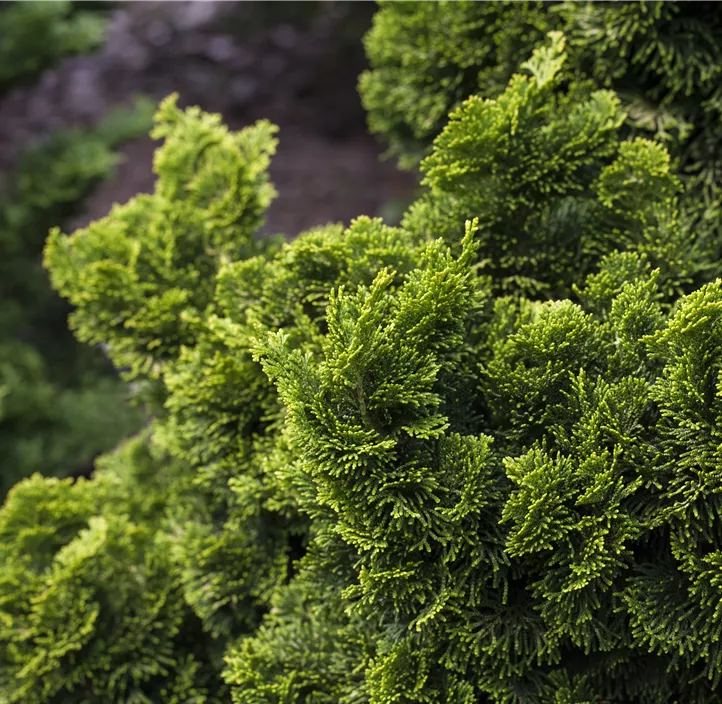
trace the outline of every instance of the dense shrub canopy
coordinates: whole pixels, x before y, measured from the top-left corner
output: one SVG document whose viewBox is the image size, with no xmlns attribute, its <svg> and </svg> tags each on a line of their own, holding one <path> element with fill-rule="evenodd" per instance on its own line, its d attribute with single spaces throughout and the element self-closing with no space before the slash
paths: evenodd
<svg viewBox="0 0 722 704">
<path fill-rule="evenodd" d="M 722 408 L 722 287 L 708 242 L 684 217 L 688 197 L 659 143 L 625 136 L 617 95 L 584 82 L 560 80 L 566 59 L 563 36 L 552 32 L 494 99 L 471 98 L 456 110 L 423 165 L 429 187 L 396 229 L 370 217 L 314 229 L 289 242 L 253 237 L 274 194 L 265 172 L 276 145 L 273 126 L 263 121 L 233 134 L 214 116 L 165 100 L 155 119 L 157 186 L 69 237 L 54 230 L 45 249 L 53 284 L 76 307 L 71 322 L 82 341 L 107 343 L 110 357 L 154 410 L 149 431 L 105 459 L 93 481 L 73 483 L 35 477 L 14 487 L 0 513 L 1 556 L 9 567 L 0 578 L 0 694 L 8 704 L 203 702 L 329 704 L 456 703 L 460 704 L 705 703 L 722 702 L 720 463 Z"/>
<path fill-rule="evenodd" d="M 719 78 L 722 71 L 722 19 L 715 2 L 452 2 L 444 0 L 437 2 L 383 2 L 365 42 L 372 70 L 361 77 L 360 88 L 372 130 L 383 135 L 405 164 L 415 163 L 445 126 L 447 114 L 471 94 L 494 98 L 503 92 L 521 57 L 530 54 L 550 30 L 561 30 L 569 37 L 569 57 L 564 78 L 591 79 L 600 87 L 616 90 L 627 114 L 626 129 L 629 134 L 656 138 L 669 147 L 682 172 L 713 197 L 719 181 L 722 138 Z"/>
<path fill-rule="evenodd" d="M 568 295 L 571 285 L 580 283 L 602 256 L 616 249 L 632 248 L 647 255 L 655 267 L 662 267 L 664 284 L 672 294 L 707 279 L 719 245 L 709 228 L 702 227 L 679 206 L 681 183 L 670 171 L 669 154 L 656 143 L 640 138 L 621 140 L 622 114 L 617 96 L 609 90 L 592 90 L 588 84 L 572 82 L 561 92 L 562 71 L 567 59 L 562 35 L 552 32 L 546 46 L 520 68 L 529 75 L 515 75 L 497 100 L 471 96 L 453 113 L 421 166 L 427 191 L 407 212 L 402 226 L 421 236 L 440 236 L 453 243 L 466 218 L 479 218 L 484 270 L 490 272 L 503 292 L 520 292 L 536 297 Z"/>
</svg>

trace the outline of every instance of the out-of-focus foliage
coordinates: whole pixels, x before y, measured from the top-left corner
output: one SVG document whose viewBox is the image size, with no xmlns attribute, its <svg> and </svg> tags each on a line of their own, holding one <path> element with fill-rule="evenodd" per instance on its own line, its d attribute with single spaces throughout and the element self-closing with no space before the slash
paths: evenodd
<svg viewBox="0 0 722 704">
<path fill-rule="evenodd" d="M 91 12 L 76 8 L 74 3 L 63 0 L 53 1 L 32 0 L 25 2 L 5 2 L 0 5 L 0 92 L 22 81 L 26 81 L 67 55 L 83 53 L 93 49 L 101 43 L 105 26 L 105 18 L 96 11 Z"/>
<path fill-rule="evenodd" d="M 149 100 L 138 100 L 134 107 L 114 110 L 94 129 L 61 130 L 25 152 L 16 170 L 5 175 L 0 204 L 0 349 L 0 500 L 16 481 L 37 471 L 52 476 L 87 470 L 94 456 L 112 448 L 120 439 L 141 427 L 142 413 L 125 402 L 129 394 L 100 349 L 92 349 L 78 343 L 67 329 L 68 306 L 50 287 L 47 274 L 42 267 L 42 249 L 49 229 L 73 214 L 78 202 L 98 180 L 108 176 L 117 161 L 117 145 L 145 131 L 153 111 Z"/>
</svg>

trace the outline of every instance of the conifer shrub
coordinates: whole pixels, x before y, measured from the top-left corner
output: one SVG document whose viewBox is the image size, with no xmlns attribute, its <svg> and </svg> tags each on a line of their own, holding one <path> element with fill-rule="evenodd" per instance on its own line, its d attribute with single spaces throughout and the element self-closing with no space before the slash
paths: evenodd
<svg viewBox="0 0 722 704">
<path fill-rule="evenodd" d="M 720 702 L 720 468 L 722 285 L 705 248 L 683 217 L 686 197 L 664 149 L 651 141 L 625 139 L 616 96 L 581 83 L 550 90 L 565 59 L 562 36 L 554 33 L 496 99 L 464 103 L 437 140 L 428 167 L 450 210 L 426 193 L 396 229 L 367 217 L 304 232 L 291 242 L 254 237 L 274 193 L 266 171 L 276 145 L 275 129 L 262 121 L 233 134 L 214 116 L 165 100 L 156 115 L 156 187 L 74 234 L 51 233 L 44 255 L 54 286 L 76 307 L 70 322 L 81 341 L 108 344 L 109 356 L 154 412 L 148 431 L 103 460 L 92 482 L 33 477 L 15 486 L 0 513 L 3 557 L 9 566 L 0 579 L 0 695 L 9 704 L 181 702 L 394 704 L 398 702 L 478 704 L 709 703 Z M 574 209 L 579 223 L 563 241 L 555 228 Z M 563 264 L 548 269 L 534 264 L 552 246 Z M 502 150 L 505 132 L 518 137 L 519 148 Z"/>
</svg>

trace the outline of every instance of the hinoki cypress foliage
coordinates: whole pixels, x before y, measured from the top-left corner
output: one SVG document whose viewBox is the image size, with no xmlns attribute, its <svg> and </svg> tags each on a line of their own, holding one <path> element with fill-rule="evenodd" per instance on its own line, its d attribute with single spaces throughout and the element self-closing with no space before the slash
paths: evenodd
<svg viewBox="0 0 722 704">
<path fill-rule="evenodd" d="M 646 139 L 619 140 L 624 117 L 618 97 L 611 91 L 594 89 L 585 83 L 562 84 L 566 60 L 564 35 L 552 32 L 548 41 L 522 68 L 528 75 L 514 75 L 505 91 L 495 101 L 472 95 L 453 113 L 421 166 L 427 191 L 408 211 L 401 225 L 412 232 L 443 237 L 452 243 L 466 219 L 477 216 L 480 223 L 484 271 L 491 273 L 500 291 L 546 298 L 568 294 L 570 285 L 581 282 L 602 256 L 616 249 L 630 248 L 645 253 L 654 265 L 663 268 L 665 285 L 675 292 L 698 284 L 720 271 L 714 257 L 719 245 L 708 227 L 701 227 L 677 197 L 683 189 L 678 178 L 670 170 L 669 154 L 659 145 Z"/>
<path fill-rule="evenodd" d="M 521 56 L 529 55 L 551 29 L 565 32 L 569 41 L 569 59 L 565 78 L 591 79 L 601 87 L 616 90 L 627 112 L 625 132 L 661 140 L 679 163 L 683 174 L 712 196 L 719 179 L 721 132 L 719 126 L 722 19 L 714 2 L 507 2 L 442 2 L 384 2 L 365 41 L 372 69 L 361 77 L 360 89 L 372 130 L 386 137 L 393 152 L 407 165 L 416 163 L 445 125 L 447 114 L 472 94 L 494 99 L 503 92 Z"/>
<path fill-rule="evenodd" d="M 52 289 L 42 265 L 43 246 L 49 228 L 77 213 L 79 202 L 98 181 L 109 176 L 118 160 L 118 145 L 147 131 L 154 107 L 142 98 L 131 108 L 114 109 L 95 128 L 60 128 L 24 150 L 16 167 L 2 174 L 0 189 L 0 427 L 0 502 L 14 483 L 35 472 L 64 476 L 91 471 L 93 457 L 114 447 L 122 439 L 142 427 L 142 413 L 125 403 L 129 393 L 101 351 L 78 343 L 66 326 L 69 307 Z M 96 27 L 97 18 L 74 12 L 67 21 L 60 19 L 71 11 L 64 3 L 37 3 L 8 3 L 0 9 L 0 89 L 4 87 L 3 78 L 14 66 L 19 72 L 17 78 L 25 78 L 24 67 L 38 69 L 60 54 L 84 47 L 86 22 Z M 30 41 L 15 41 L 26 33 L 47 46 L 41 47 Z M 43 34 L 58 35 L 57 42 Z"/>
<path fill-rule="evenodd" d="M 291 242 L 253 237 L 274 194 L 265 172 L 276 145 L 273 126 L 263 121 L 233 134 L 215 117 L 165 100 L 155 120 L 157 187 L 69 237 L 55 230 L 45 249 L 53 284 L 76 307 L 71 321 L 80 340 L 107 343 L 111 358 L 153 411 L 149 430 L 102 461 L 93 481 L 71 482 L 35 477 L 15 486 L 0 514 L 4 570 L 0 578 L 0 700 L 8 704 L 181 702 L 394 704 L 398 702 L 489 704 L 709 704 L 722 700 L 720 474 L 722 287 L 705 242 L 683 217 L 688 197 L 662 146 L 642 139 L 626 140 L 616 94 L 582 83 L 556 84 L 566 58 L 563 36 L 552 33 L 495 99 L 466 101 L 440 134 L 425 165 L 429 188 L 396 229 L 367 217 L 304 232 Z"/>
<path fill-rule="evenodd" d="M 156 457 L 141 439 L 129 441 L 121 450 L 101 461 L 94 481 L 45 478 L 35 475 L 14 487 L 0 513 L 0 555 L 4 567 L 0 576 L 0 640 L 0 702 L 56 702 L 66 704 L 111 702 L 222 702 L 223 690 L 208 663 L 219 656 L 186 603 L 165 533 L 160 530 L 167 505 L 184 500 L 184 468 L 165 456 Z M 208 697 L 209 690 L 221 698 Z"/>
<path fill-rule="evenodd" d="M 374 23 L 365 40 L 371 69 L 362 75 L 359 86 L 372 131 L 381 134 L 404 166 L 416 165 L 431 152 L 433 168 L 421 165 L 433 190 L 445 191 L 433 153 L 439 150 L 439 134 L 453 135 L 453 125 L 447 125 L 447 113 L 457 109 L 469 123 L 482 109 L 484 99 L 496 99 L 504 92 L 521 56 L 529 55 L 550 30 L 565 31 L 568 57 L 547 89 L 560 93 L 559 111 L 569 109 L 564 99 L 569 81 L 585 84 L 591 89 L 613 89 L 623 137 L 651 139 L 669 149 L 673 170 L 688 190 L 682 214 L 706 250 L 703 260 L 717 262 L 722 258 L 719 191 L 722 137 L 719 80 L 722 70 L 722 18 L 715 3 L 686 0 L 648 0 L 619 3 L 582 0 L 495 0 L 486 3 L 473 0 L 432 0 L 422 3 L 399 0 L 380 0 Z M 462 169 L 467 143 L 463 140 L 449 161 L 454 184 L 450 201 L 461 195 L 463 208 L 469 208 L 468 197 L 463 181 L 477 176 L 478 165 Z M 512 193 L 517 182 L 525 195 L 531 182 L 539 177 L 542 188 L 567 179 L 567 173 L 553 173 L 553 158 L 549 173 L 533 173 L 505 185 L 504 192 Z M 500 133 L 513 147 L 512 158 L 519 148 L 514 130 Z M 540 271 L 555 265 L 569 267 L 569 262 L 556 261 L 556 252 L 549 254 L 554 264 L 538 261 Z M 566 207 L 572 226 L 583 216 L 574 208 Z M 511 222 L 526 218 L 526 213 L 508 212 Z M 529 162 L 519 158 L 519 173 L 524 176 Z M 488 159 L 494 165 L 504 153 L 501 149 Z M 689 263 L 676 263 L 679 272 L 687 270 Z M 475 108 L 463 103 L 474 95 Z M 472 189 L 479 199 L 487 189 Z M 585 119 L 580 105 L 575 117 Z M 574 152 L 573 140 L 565 157 Z M 556 135 L 544 140 L 551 146 Z"/>
</svg>

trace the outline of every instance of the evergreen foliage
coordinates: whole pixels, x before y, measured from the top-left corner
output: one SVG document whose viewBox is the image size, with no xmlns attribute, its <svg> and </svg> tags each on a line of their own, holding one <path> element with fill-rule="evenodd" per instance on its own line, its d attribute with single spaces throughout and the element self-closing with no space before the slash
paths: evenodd
<svg viewBox="0 0 722 704">
<path fill-rule="evenodd" d="M 224 690 L 205 663 L 214 656 L 198 622 L 184 600 L 179 577 L 162 530 L 166 506 L 183 498 L 184 477 L 177 464 L 158 454 L 141 438 L 129 441 L 121 450 L 103 459 L 93 481 L 32 477 L 15 486 L 8 496 L 0 518 L 0 555 L 4 564 L 0 585 L 0 639 L 4 642 L 0 657 L 0 702 L 97 703 L 115 701 L 149 704 L 159 702 L 206 704 L 218 700 Z"/>
<path fill-rule="evenodd" d="M 100 13 L 74 8 L 73 3 L 63 0 L 52 2 L 31 0 L 26 2 L 5 2 L 0 9 L 0 90 L 4 90 L 22 81 L 26 81 L 41 71 L 68 55 L 84 53 L 95 48 L 101 43 L 105 26 L 105 20 Z"/>
<path fill-rule="evenodd" d="M 479 704 L 711 704 L 722 701 L 720 473 L 722 285 L 709 242 L 689 225 L 688 198 L 664 148 L 649 139 L 625 140 L 618 96 L 584 81 L 559 82 L 565 57 L 563 36 L 553 33 L 494 99 L 471 98 L 454 113 L 424 165 L 430 186 L 397 229 L 366 217 L 305 232 L 291 242 L 253 237 L 274 194 L 265 172 L 276 145 L 274 127 L 262 121 L 233 134 L 215 116 L 165 100 L 155 118 L 157 187 L 72 235 L 52 232 L 44 256 L 54 285 L 75 307 L 71 322 L 82 341 L 108 344 L 108 354 L 154 411 L 149 430 L 104 460 L 94 480 L 74 483 L 35 476 L 15 486 L 0 513 L 1 555 L 9 567 L 0 580 L 0 703 L 9 704 L 117 703 L 352 704 L 432 703 Z"/>
<path fill-rule="evenodd" d="M 95 457 L 141 426 L 142 413 L 124 402 L 129 394 L 100 350 L 81 346 L 67 329 L 68 305 L 50 288 L 47 274 L 42 267 L 42 250 L 48 229 L 64 219 L 93 183 L 107 176 L 117 161 L 116 146 L 141 132 L 149 119 L 149 102 L 140 99 L 133 108 L 113 111 L 96 128 L 59 131 L 23 154 L 18 169 L 8 177 L 7 189 L 0 202 L 0 297 L 3 301 L 0 328 L 0 498 L 18 480 L 33 473 L 61 475 L 84 468 Z"/>
<path fill-rule="evenodd" d="M 654 266 L 662 268 L 664 285 L 672 296 L 691 290 L 718 273 L 719 240 L 716 236 L 716 225 L 702 224 L 695 215 L 697 200 L 688 198 L 680 204 L 681 182 L 670 169 L 670 156 L 660 144 L 641 138 L 622 140 L 623 115 L 618 97 L 610 90 L 597 90 L 591 82 L 562 81 L 567 60 L 564 36 L 554 31 L 521 68 L 526 75 L 515 74 L 499 98 L 470 97 L 455 110 L 421 165 L 427 190 L 407 211 L 401 225 L 420 237 L 441 236 L 453 244 L 466 219 L 479 218 L 483 270 L 491 273 L 501 293 L 520 293 L 537 298 L 564 296 L 589 273 L 601 257 L 619 248 L 644 252 Z"/>
<path fill-rule="evenodd" d="M 384 2 L 365 41 L 371 68 L 360 80 L 361 96 L 369 113 L 369 127 L 387 139 L 391 150 L 407 167 L 417 163 L 446 124 L 446 115 L 470 95 L 497 98 L 518 66 L 519 57 L 528 56 L 550 30 L 564 31 L 569 41 L 569 61 L 563 78 L 591 79 L 600 87 L 617 91 L 626 114 L 626 130 L 630 135 L 654 138 L 667 146 L 682 175 L 702 191 L 708 203 L 717 203 L 721 147 L 719 76 L 722 71 L 722 18 L 715 3 L 707 2 L 447 2 Z"/>
<path fill-rule="evenodd" d="M 365 40 L 366 52 L 372 69 L 361 76 L 359 87 L 371 130 L 384 136 L 389 142 L 391 151 L 400 157 L 400 163 L 407 167 L 415 165 L 447 122 L 448 114 L 470 96 L 476 94 L 494 98 L 501 92 L 517 69 L 521 57 L 529 56 L 532 48 L 539 44 L 548 32 L 558 28 L 559 22 L 556 15 L 545 11 L 543 2 L 442 2 L 430 3 L 406 1 L 381 3 Z"/>
</svg>

